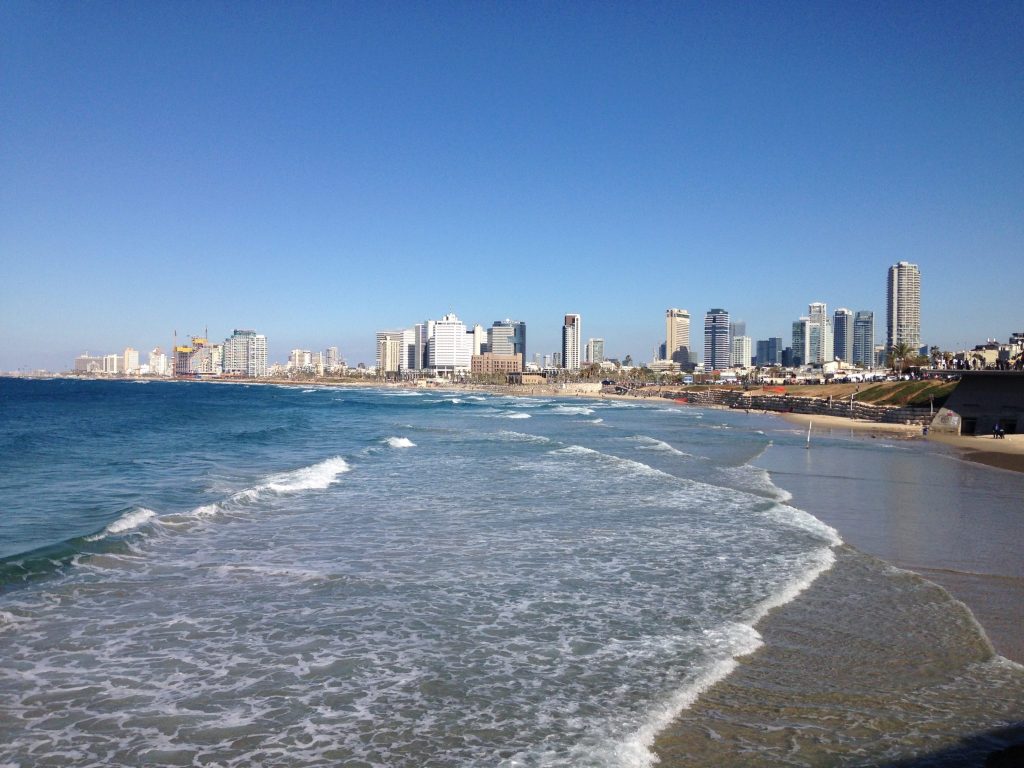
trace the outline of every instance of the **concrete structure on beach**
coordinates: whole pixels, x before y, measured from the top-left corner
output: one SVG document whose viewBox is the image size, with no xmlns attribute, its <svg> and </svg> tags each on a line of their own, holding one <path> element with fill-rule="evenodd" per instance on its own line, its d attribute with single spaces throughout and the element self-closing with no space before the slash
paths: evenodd
<svg viewBox="0 0 1024 768">
<path fill-rule="evenodd" d="M 1024 431 L 1024 372 L 991 370 L 987 371 L 964 371 L 958 384 L 932 422 L 931 428 L 937 432 L 965 435 L 991 435 L 997 425 L 1009 435 Z"/>
</svg>

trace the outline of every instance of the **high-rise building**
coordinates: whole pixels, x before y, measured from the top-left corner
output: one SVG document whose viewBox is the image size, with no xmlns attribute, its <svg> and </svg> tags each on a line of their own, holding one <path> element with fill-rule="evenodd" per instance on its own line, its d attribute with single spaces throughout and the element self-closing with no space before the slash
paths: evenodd
<svg viewBox="0 0 1024 768">
<path fill-rule="evenodd" d="M 222 369 L 225 374 L 245 376 L 253 378 L 267 376 L 267 350 L 266 337 L 257 333 L 253 330 L 235 329 L 231 337 L 227 338 L 222 345 Z"/>
<path fill-rule="evenodd" d="M 526 326 L 524 322 L 507 319 L 494 321 L 491 327 L 487 329 L 487 339 L 488 351 L 494 354 L 505 355 L 517 354 L 521 356 L 523 368 L 525 369 L 526 357 Z"/>
<path fill-rule="evenodd" d="M 750 337 L 742 335 L 732 337 L 731 350 L 731 365 L 734 367 L 749 367 L 751 363 L 752 349 L 752 342 Z"/>
<path fill-rule="evenodd" d="M 853 323 L 853 344 L 852 363 L 867 368 L 873 367 L 874 359 L 874 316 L 872 311 L 862 310 L 856 312 Z"/>
<path fill-rule="evenodd" d="M 562 367 L 571 371 L 580 371 L 581 353 L 581 317 L 577 314 L 566 314 L 564 318 L 562 333 Z"/>
<path fill-rule="evenodd" d="M 664 353 L 664 358 L 685 366 L 690 363 L 690 313 L 686 310 L 671 308 L 666 311 L 666 339 Z"/>
<path fill-rule="evenodd" d="M 782 364 L 782 355 L 783 349 L 781 337 L 770 337 L 769 339 L 757 341 L 756 348 L 756 365 L 763 367 L 767 367 L 778 366 Z"/>
<path fill-rule="evenodd" d="M 149 360 L 148 365 L 150 374 L 161 376 L 166 376 L 168 373 L 168 360 L 166 354 L 163 353 L 161 347 L 155 347 L 149 354 Z"/>
<path fill-rule="evenodd" d="M 402 370 L 405 357 L 404 353 L 405 347 L 403 342 L 404 336 L 404 330 L 380 331 L 376 333 L 376 366 L 378 374 L 396 374 Z"/>
<path fill-rule="evenodd" d="M 341 367 L 341 359 L 338 346 L 329 346 L 324 353 L 324 359 L 325 369 L 329 372 L 334 371 Z"/>
<path fill-rule="evenodd" d="M 853 348 L 854 344 L 853 323 L 853 313 L 847 308 L 837 308 L 833 316 L 833 357 L 849 364 L 853 362 Z"/>
<path fill-rule="evenodd" d="M 708 311 L 705 316 L 704 349 L 704 367 L 707 372 L 726 369 L 731 366 L 730 331 L 729 316 L 727 310 L 716 308 Z"/>
<path fill-rule="evenodd" d="M 790 361 L 792 366 L 799 366 L 808 364 L 811 352 L 810 349 L 810 318 L 806 317 L 802 317 L 792 323 L 792 344 Z"/>
<path fill-rule="evenodd" d="M 604 339 L 598 338 L 592 338 L 588 340 L 586 347 L 586 362 L 590 364 L 600 364 L 604 362 L 605 358 L 604 347 L 605 349 L 605 343 Z"/>
<path fill-rule="evenodd" d="M 414 364 L 411 367 L 415 370 L 426 370 L 429 366 L 429 358 L 431 341 L 433 336 L 435 321 L 431 320 L 427 320 L 414 326 L 415 335 L 414 340 L 415 349 L 413 351 Z"/>
<path fill-rule="evenodd" d="M 730 321 L 730 337 L 733 338 L 746 335 L 746 322 L 742 320 Z"/>
<path fill-rule="evenodd" d="M 920 336 L 920 272 L 917 265 L 902 261 L 888 269 L 887 300 L 887 329 L 886 348 L 890 349 L 896 344 L 907 344 L 913 351 L 921 347 Z"/>
<path fill-rule="evenodd" d="M 805 365 L 820 365 L 832 359 L 833 349 L 833 338 L 831 321 L 827 312 L 827 305 L 822 302 L 810 303 L 808 316 L 809 322 L 808 355 L 804 362 Z"/>
<path fill-rule="evenodd" d="M 129 374 L 136 374 L 139 372 L 140 364 L 138 351 L 130 347 L 126 347 L 123 354 L 123 365 L 124 373 Z"/>
<path fill-rule="evenodd" d="M 428 350 L 428 368 L 441 372 L 469 371 L 471 366 L 472 348 L 472 336 L 467 333 L 464 323 L 452 312 L 443 316 L 441 320 L 433 321 L 433 331 Z"/>
<path fill-rule="evenodd" d="M 294 370 L 304 370 L 311 369 L 314 365 L 314 358 L 311 350 L 293 349 L 290 354 L 288 362 L 288 368 Z"/>
<path fill-rule="evenodd" d="M 471 337 L 470 341 L 471 351 L 471 355 L 479 356 L 488 350 L 488 337 L 486 332 L 480 324 L 475 324 L 473 328 L 466 331 Z"/>
</svg>

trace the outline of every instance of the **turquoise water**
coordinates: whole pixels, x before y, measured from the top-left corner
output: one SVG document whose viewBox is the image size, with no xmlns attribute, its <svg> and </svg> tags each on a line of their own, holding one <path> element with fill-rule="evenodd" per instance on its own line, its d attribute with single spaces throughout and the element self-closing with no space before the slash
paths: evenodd
<svg viewBox="0 0 1024 768">
<path fill-rule="evenodd" d="M 837 532 L 798 508 L 755 462 L 787 433 L 772 434 L 768 419 L 628 402 L 545 400 L 443 392 L 198 384 L 5 380 L 0 435 L 0 659 L 0 765 L 649 766 L 656 735 L 764 641 L 754 626 L 771 608 L 788 602 L 836 561 Z M 990 665 L 992 656 L 976 627 L 949 610 L 958 643 L 979 651 L 952 656 L 946 675 L 961 680 L 964 665 Z M 1011 664 L 966 686 L 1004 686 L 1011 708 L 1024 684 Z M 966 728 L 1007 723 L 1006 709 L 960 704 Z M 834 763 L 856 745 L 840 740 L 829 754 Z M 898 736 L 886 755 L 920 746 Z"/>
</svg>

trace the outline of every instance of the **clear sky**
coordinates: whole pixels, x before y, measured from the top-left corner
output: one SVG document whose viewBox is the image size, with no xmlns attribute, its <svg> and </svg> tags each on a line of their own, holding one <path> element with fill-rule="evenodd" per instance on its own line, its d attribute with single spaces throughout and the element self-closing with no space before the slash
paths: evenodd
<svg viewBox="0 0 1024 768">
<path fill-rule="evenodd" d="M 723 306 L 756 338 L 783 336 L 812 301 L 876 312 L 876 336 L 884 338 L 886 269 L 901 259 L 921 265 L 923 341 L 951 349 L 1024 330 L 1024 2 L 359 3 L 33 2 L 7 0 L 0 11 L 0 369 L 71 367 L 75 355 L 170 346 L 173 331 L 223 338 L 234 328 L 254 328 L 268 336 L 271 360 L 285 360 L 289 349 L 339 346 L 349 363 L 373 360 L 374 333 L 455 312 L 469 324 L 509 317 L 528 322 L 528 353 L 557 350 L 563 313 L 581 313 L 583 337 L 604 337 L 608 355 L 646 360 L 664 339 L 664 309 L 690 309 L 699 353 L 705 311 Z"/>
</svg>

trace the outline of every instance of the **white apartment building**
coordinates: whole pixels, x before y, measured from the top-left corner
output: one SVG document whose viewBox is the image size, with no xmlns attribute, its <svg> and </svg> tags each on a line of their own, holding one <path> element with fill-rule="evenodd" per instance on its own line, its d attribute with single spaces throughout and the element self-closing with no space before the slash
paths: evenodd
<svg viewBox="0 0 1024 768">
<path fill-rule="evenodd" d="M 887 296 L 887 332 L 886 345 L 889 350 L 896 344 L 905 343 L 916 352 L 921 345 L 920 336 L 920 273 L 918 265 L 902 261 L 888 269 Z"/>
<path fill-rule="evenodd" d="M 562 340 L 561 367 L 571 371 L 580 371 L 581 353 L 581 317 L 577 314 L 566 314 L 562 329 Z"/>
<path fill-rule="evenodd" d="M 731 362 L 733 367 L 741 367 L 746 368 L 751 365 L 752 355 L 752 341 L 750 337 L 746 336 L 736 336 L 732 339 Z"/>
<path fill-rule="evenodd" d="M 428 346 L 428 368 L 441 372 L 470 371 L 473 346 L 473 336 L 468 334 L 464 323 L 452 312 L 443 316 L 441 320 L 433 321 L 433 333 Z"/>
<path fill-rule="evenodd" d="M 225 340 L 222 346 L 222 368 L 224 373 L 255 378 L 267 376 L 267 348 L 266 337 L 251 330 L 235 329 L 231 337 Z"/>
<path fill-rule="evenodd" d="M 161 347 L 157 347 L 150 351 L 148 365 L 150 374 L 161 376 L 165 376 L 169 374 L 168 367 L 168 360 L 167 355 L 163 353 Z"/>
</svg>

